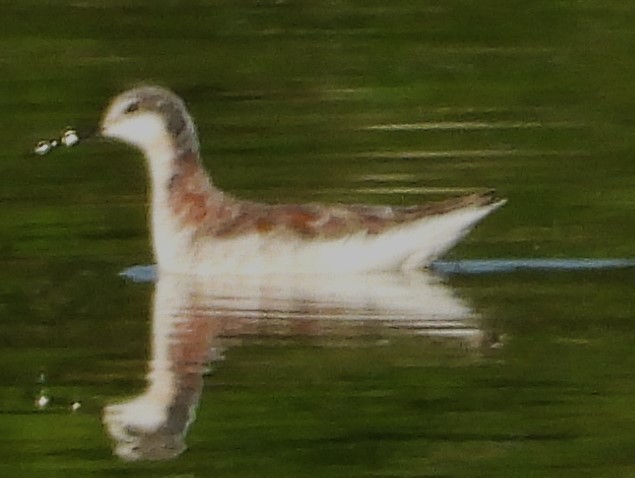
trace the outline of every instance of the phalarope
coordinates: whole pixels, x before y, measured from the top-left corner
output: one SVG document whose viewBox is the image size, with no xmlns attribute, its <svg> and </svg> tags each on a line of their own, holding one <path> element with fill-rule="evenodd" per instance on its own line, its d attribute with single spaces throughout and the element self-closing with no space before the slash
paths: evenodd
<svg viewBox="0 0 635 478">
<path fill-rule="evenodd" d="M 151 181 L 151 230 L 155 256 L 160 271 L 203 275 L 228 274 L 350 273 L 408 270 L 425 267 L 452 247 L 469 232 L 476 223 L 505 203 L 490 192 L 406 207 L 359 205 L 286 204 L 276 205 L 241 200 L 218 189 L 213 183 L 202 165 L 196 127 L 183 101 L 171 91 L 155 86 L 144 86 L 123 92 L 112 100 L 101 123 L 101 135 L 123 141 L 140 149 L 146 157 Z"/>
</svg>

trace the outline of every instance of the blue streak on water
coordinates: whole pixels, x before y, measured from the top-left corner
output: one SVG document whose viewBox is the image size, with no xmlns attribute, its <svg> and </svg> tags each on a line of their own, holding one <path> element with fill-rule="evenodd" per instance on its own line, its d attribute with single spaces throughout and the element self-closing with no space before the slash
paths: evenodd
<svg viewBox="0 0 635 478">
<path fill-rule="evenodd" d="M 139 283 L 144 283 L 155 282 L 157 279 L 157 271 L 155 265 L 137 265 L 128 268 L 123 271 L 119 273 L 119 275 L 134 282 Z"/>
<path fill-rule="evenodd" d="M 635 260 L 629 259 L 591 259 L 579 258 L 559 259 L 539 258 L 537 259 L 501 259 L 479 260 L 439 261 L 434 262 L 431 268 L 435 271 L 446 274 L 480 274 L 525 271 L 578 271 L 608 269 L 618 269 L 635 267 Z"/>
<path fill-rule="evenodd" d="M 539 258 L 537 259 L 498 259 L 476 260 L 435 261 L 430 268 L 435 272 L 452 275 L 469 275 L 495 273 L 506 273 L 522 271 L 578 271 L 635 268 L 635 259 L 593 259 L 577 258 L 561 259 Z M 154 282 L 158 278 L 155 265 L 138 265 L 125 269 L 119 275 L 134 282 L 143 283 Z"/>
</svg>

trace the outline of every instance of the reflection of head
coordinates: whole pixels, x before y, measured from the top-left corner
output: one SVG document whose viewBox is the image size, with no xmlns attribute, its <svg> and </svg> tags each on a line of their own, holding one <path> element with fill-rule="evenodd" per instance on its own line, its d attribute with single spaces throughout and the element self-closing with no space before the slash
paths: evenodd
<svg viewBox="0 0 635 478">
<path fill-rule="evenodd" d="M 115 454 L 121 458 L 129 461 L 144 460 L 162 460 L 174 458 L 184 451 L 186 447 L 184 440 L 187 429 L 194 419 L 194 410 L 199 397 L 200 390 L 181 390 L 172 397 L 158 397 L 151 387 L 146 393 L 130 401 L 107 406 L 104 410 L 103 419 L 110 435 L 115 441 Z"/>
</svg>

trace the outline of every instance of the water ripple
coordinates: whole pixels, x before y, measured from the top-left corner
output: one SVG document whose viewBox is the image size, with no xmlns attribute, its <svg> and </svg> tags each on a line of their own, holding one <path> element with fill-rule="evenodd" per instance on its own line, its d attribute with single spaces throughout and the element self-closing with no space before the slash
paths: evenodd
<svg viewBox="0 0 635 478">
<path fill-rule="evenodd" d="M 623 258 L 611 259 L 567 258 L 542 258 L 524 259 L 486 259 L 446 261 L 442 260 L 434 262 L 431 269 L 442 274 L 479 274 L 527 271 L 576 271 L 631 268 L 635 267 L 635 260 Z M 156 281 L 156 268 L 152 265 L 136 265 L 128 268 L 121 272 L 121 276 L 136 282 L 144 283 Z"/>
</svg>

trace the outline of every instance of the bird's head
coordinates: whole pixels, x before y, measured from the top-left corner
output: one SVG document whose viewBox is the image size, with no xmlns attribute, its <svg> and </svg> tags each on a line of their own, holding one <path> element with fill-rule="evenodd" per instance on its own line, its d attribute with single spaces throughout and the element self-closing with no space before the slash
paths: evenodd
<svg viewBox="0 0 635 478">
<path fill-rule="evenodd" d="M 153 86 L 144 86 L 125 91 L 116 96 L 111 102 L 106 111 L 100 126 L 101 136 L 117 139 L 132 145 L 140 149 L 148 155 L 158 148 L 172 148 L 175 153 L 198 153 L 199 144 L 194 124 L 183 101 L 174 93 L 164 88 Z"/>
</svg>

